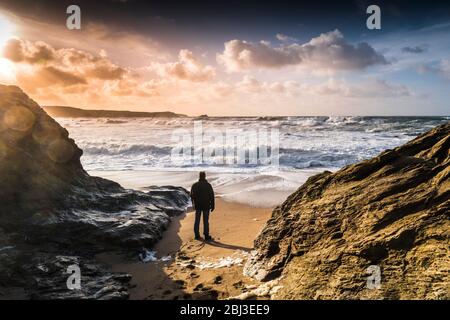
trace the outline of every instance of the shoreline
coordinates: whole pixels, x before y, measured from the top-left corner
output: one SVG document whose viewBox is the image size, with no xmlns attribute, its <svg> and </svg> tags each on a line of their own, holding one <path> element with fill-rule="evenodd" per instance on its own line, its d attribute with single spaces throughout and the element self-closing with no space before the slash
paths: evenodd
<svg viewBox="0 0 450 320">
<path fill-rule="evenodd" d="M 248 255 L 253 249 L 253 242 L 271 215 L 272 209 L 268 208 L 258 208 L 217 199 L 216 210 L 210 214 L 210 228 L 214 241 L 208 242 L 193 240 L 193 230 L 194 212 L 190 211 L 173 218 L 168 228 L 164 233 L 162 237 L 152 249 L 158 261 L 144 263 L 138 260 L 137 252 L 131 259 L 129 254 L 114 252 L 98 254 L 96 260 L 108 266 L 112 272 L 124 272 L 132 275 L 130 294 L 130 299 L 134 300 L 149 299 L 226 299 L 244 294 L 259 286 L 259 282 L 243 275 L 243 265 Z M 172 258 L 168 261 L 162 261 L 158 259 L 169 256 Z"/>
<path fill-rule="evenodd" d="M 273 208 L 285 201 L 287 197 L 298 189 L 309 177 L 327 170 L 327 167 L 320 170 L 299 170 L 291 172 L 276 171 L 272 172 L 254 173 L 249 173 L 211 172 L 207 171 L 207 179 L 213 186 L 216 198 L 223 200 L 230 203 L 237 203 L 247 206 L 265 209 L 269 208 Z M 103 171 L 89 170 L 88 173 L 92 176 L 96 176 L 117 182 L 125 188 L 143 191 L 145 192 L 149 186 L 173 186 L 182 187 L 189 191 L 193 183 L 198 180 L 198 171 L 155 171 L 149 170 L 111 171 L 107 170 Z"/>
</svg>

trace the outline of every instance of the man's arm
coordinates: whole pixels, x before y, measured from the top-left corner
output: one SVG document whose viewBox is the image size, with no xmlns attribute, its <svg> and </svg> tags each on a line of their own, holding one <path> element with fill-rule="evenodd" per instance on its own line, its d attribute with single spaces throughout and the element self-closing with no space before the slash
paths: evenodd
<svg viewBox="0 0 450 320">
<path fill-rule="evenodd" d="M 192 185 L 190 195 L 193 208 L 195 211 L 195 207 L 194 194 L 195 191 L 193 190 L 195 189 L 194 186 L 195 185 Z"/>
<path fill-rule="evenodd" d="M 210 184 L 210 202 L 211 212 L 214 211 L 215 207 L 215 201 L 214 192 L 212 187 Z"/>
</svg>

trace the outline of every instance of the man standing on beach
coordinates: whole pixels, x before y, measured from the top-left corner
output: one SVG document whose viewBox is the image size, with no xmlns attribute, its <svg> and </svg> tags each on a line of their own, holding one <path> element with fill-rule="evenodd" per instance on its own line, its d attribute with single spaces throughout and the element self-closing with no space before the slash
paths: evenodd
<svg viewBox="0 0 450 320">
<path fill-rule="evenodd" d="M 206 172 L 199 172 L 199 181 L 193 184 L 191 190 L 191 197 L 193 205 L 195 211 L 195 215 L 194 232 L 196 240 L 200 240 L 200 234 L 199 230 L 200 220 L 201 215 L 203 214 L 203 228 L 205 239 L 205 241 L 213 240 L 209 234 L 209 216 L 210 212 L 214 211 L 215 207 L 214 193 L 213 189 L 211 185 L 206 179 Z"/>
</svg>

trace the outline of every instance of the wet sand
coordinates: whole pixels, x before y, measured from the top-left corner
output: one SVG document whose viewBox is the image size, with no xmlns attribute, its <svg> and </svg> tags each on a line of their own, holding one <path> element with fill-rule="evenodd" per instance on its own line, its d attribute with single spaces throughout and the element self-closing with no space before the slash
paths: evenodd
<svg viewBox="0 0 450 320">
<path fill-rule="evenodd" d="M 207 172 L 207 179 L 213 186 L 217 197 L 225 201 L 233 203 L 238 203 L 252 207 L 265 208 L 272 208 L 281 203 L 312 175 L 322 172 L 324 168 L 321 170 L 298 170 L 295 172 L 285 172 L 279 171 L 259 173 L 227 173 Z M 191 186 L 198 178 L 198 172 L 190 171 L 181 172 L 179 171 L 89 171 L 89 174 L 102 177 L 117 182 L 126 188 L 141 190 L 145 191 L 148 186 L 163 186 L 168 185 L 175 186 L 179 186 L 189 190 Z"/>
<path fill-rule="evenodd" d="M 133 277 L 129 299 L 224 299 L 237 296 L 250 290 L 260 284 L 255 281 L 243 275 L 243 265 L 247 255 L 253 248 L 253 242 L 270 216 L 272 209 L 268 208 L 258 208 L 217 199 L 216 209 L 210 216 L 210 232 L 215 241 L 210 242 L 198 241 L 193 239 L 194 212 L 189 212 L 173 219 L 168 229 L 153 249 L 158 258 L 170 255 L 172 260 L 165 262 L 161 261 L 143 263 L 138 260 L 137 254 L 133 257 L 123 255 L 115 253 L 102 254 L 97 257 L 99 261 L 109 265 L 112 271 L 130 273 Z"/>
</svg>

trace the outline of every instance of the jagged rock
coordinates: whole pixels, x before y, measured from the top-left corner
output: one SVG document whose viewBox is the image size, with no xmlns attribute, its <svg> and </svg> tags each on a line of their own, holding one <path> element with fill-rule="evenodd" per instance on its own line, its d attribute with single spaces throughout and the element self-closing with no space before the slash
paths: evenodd
<svg viewBox="0 0 450 320">
<path fill-rule="evenodd" d="M 35 254 L 44 260 L 41 264 L 56 264 L 63 249 L 66 254 L 82 261 L 88 258 L 83 252 L 101 251 L 110 248 L 132 248 L 151 247 L 160 237 L 170 221 L 170 217 L 184 211 L 189 204 L 189 194 L 183 188 L 167 187 L 151 187 L 147 193 L 124 189 L 117 183 L 100 178 L 89 176 L 80 163 L 82 152 L 68 135 L 67 131 L 48 115 L 18 87 L 0 85 L 0 250 L 12 246 L 18 246 L 15 250 L 8 252 L 0 251 L 4 257 L 0 261 L 0 271 L 10 277 L 0 277 L 0 286 L 12 285 L 25 272 L 32 272 L 32 268 L 25 268 L 35 257 L 20 251 L 26 245 L 25 251 L 30 250 L 30 245 L 40 249 Z M 86 292 L 70 293 L 57 291 L 53 293 L 51 288 L 58 279 L 45 278 L 47 273 L 41 274 L 40 284 L 44 283 L 45 288 L 34 294 L 43 298 L 103 298 L 114 299 L 127 297 L 126 291 L 120 289 L 117 285 L 115 276 L 100 271 L 100 267 L 90 276 L 97 280 L 101 287 L 91 286 Z M 20 267 L 20 263 L 25 263 L 24 268 Z"/>
<path fill-rule="evenodd" d="M 246 273 L 259 279 L 268 280 L 283 275 L 280 284 L 284 286 L 275 297 L 283 299 L 450 299 L 450 178 L 450 123 L 446 123 L 396 149 L 387 151 L 370 160 L 346 167 L 335 173 L 326 172 L 312 177 L 282 204 L 274 210 L 272 216 L 255 242 L 256 251 L 245 267 Z M 367 282 L 371 264 L 381 269 L 381 287 L 369 289 Z"/>
</svg>

